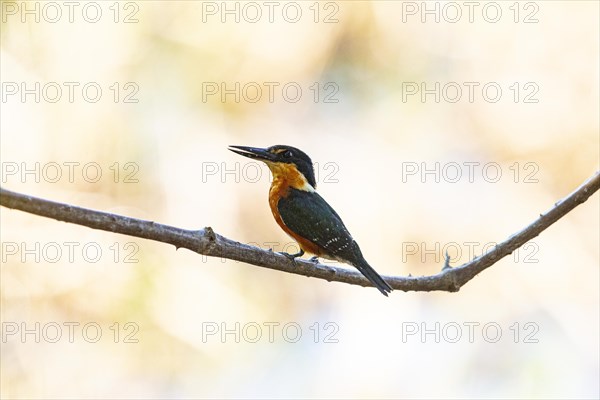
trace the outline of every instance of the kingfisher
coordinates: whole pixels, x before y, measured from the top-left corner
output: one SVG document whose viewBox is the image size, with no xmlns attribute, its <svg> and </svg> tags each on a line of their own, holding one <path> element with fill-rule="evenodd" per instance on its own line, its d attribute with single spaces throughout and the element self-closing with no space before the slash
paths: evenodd
<svg viewBox="0 0 600 400">
<path fill-rule="evenodd" d="M 282 145 L 276 145 L 264 149 L 244 146 L 229 146 L 229 150 L 237 154 L 266 163 L 272 174 L 273 178 L 269 193 L 269 205 L 276 222 L 283 230 L 299 244 L 300 251 L 294 254 L 282 253 L 292 260 L 307 253 L 314 254 L 313 261 L 317 261 L 320 256 L 355 266 L 385 297 L 393 290 L 375 270 L 367 263 L 358 245 L 336 212 L 316 191 L 316 182 L 312 161 L 306 153 L 294 147 Z"/>
</svg>

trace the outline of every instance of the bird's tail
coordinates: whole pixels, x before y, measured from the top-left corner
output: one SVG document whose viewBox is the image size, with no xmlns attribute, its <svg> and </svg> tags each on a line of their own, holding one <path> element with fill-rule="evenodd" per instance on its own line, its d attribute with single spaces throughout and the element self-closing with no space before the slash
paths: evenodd
<svg viewBox="0 0 600 400">
<path fill-rule="evenodd" d="M 368 264 L 355 242 L 355 256 L 356 261 L 352 263 L 381 293 L 387 297 L 389 292 L 393 290 L 389 284 L 385 282 L 383 278 Z"/>
</svg>

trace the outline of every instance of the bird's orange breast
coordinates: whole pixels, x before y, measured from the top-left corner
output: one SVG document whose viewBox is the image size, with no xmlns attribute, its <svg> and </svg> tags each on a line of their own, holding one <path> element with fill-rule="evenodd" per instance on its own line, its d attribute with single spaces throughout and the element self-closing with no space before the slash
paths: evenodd
<svg viewBox="0 0 600 400">
<path fill-rule="evenodd" d="M 306 239 L 300 236 L 286 226 L 280 214 L 278 207 L 279 200 L 288 196 L 290 188 L 302 190 L 313 190 L 302 175 L 293 165 L 283 164 L 268 165 L 273 174 L 273 181 L 269 193 L 269 204 L 273 215 L 278 225 L 291 237 L 299 244 L 300 248 L 306 252 L 320 256 L 321 252 L 318 246 Z"/>
</svg>

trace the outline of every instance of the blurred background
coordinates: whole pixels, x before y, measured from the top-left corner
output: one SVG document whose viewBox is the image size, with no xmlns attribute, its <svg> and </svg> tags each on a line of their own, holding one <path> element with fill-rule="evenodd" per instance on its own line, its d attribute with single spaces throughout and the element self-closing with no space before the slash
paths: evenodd
<svg viewBox="0 0 600 400">
<path fill-rule="evenodd" d="M 226 151 L 229 144 L 264 147 L 283 143 L 304 149 L 315 162 L 319 192 L 338 211 L 374 269 L 385 275 L 427 275 L 439 272 L 447 249 L 455 266 L 464 263 L 526 226 L 593 174 L 599 167 L 599 3 L 586 1 L 520 2 L 317 2 L 3 2 L 0 51 L 2 187 L 34 196 L 191 229 L 210 226 L 226 237 L 277 251 L 295 251 L 294 243 L 276 226 L 266 202 L 270 178 L 266 167 Z M 1 208 L 1 394 L 3 398 L 323 398 L 599 398 L 599 199 L 597 194 L 532 241 L 475 278 L 457 293 L 394 293 L 387 299 L 374 290 L 287 274 L 227 260 L 200 256 L 171 246 L 77 226 Z"/>
</svg>

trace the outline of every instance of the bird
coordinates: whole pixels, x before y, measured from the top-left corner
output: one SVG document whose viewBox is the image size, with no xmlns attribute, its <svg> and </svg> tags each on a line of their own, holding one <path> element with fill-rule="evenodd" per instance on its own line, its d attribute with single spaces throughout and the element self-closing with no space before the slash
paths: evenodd
<svg viewBox="0 0 600 400">
<path fill-rule="evenodd" d="M 262 148 L 243 146 L 229 146 L 229 150 L 245 157 L 266 163 L 272 174 L 273 178 L 269 192 L 269 205 L 275 220 L 282 230 L 298 243 L 300 251 L 294 254 L 282 253 L 292 260 L 307 253 L 314 254 L 313 261 L 317 261 L 319 257 L 334 260 L 354 266 L 386 297 L 393 289 L 366 261 L 357 243 L 351 235 L 338 214 L 316 191 L 316 181 L 312 161 L 306 153 L 295 147 L 284 145 L 275 145 L 267 148 Z"/>
</svg>

